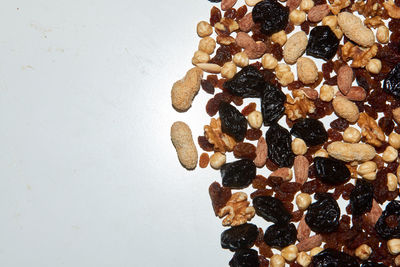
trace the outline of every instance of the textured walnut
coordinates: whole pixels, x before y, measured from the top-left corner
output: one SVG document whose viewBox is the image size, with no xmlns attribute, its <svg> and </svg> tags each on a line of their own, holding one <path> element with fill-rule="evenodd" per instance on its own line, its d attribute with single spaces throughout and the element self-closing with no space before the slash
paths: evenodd
<svg viewBox="0 0 400 267">
<path fill-rule="evenodd" d="M 380 16 L 376 16 L 371 18 L 366 18 L 364 21 L 364 25 L 365 25 L 369 28 L 378 28 L 380 26 L 385 25 Z"/>
<path fill-rule="evenodd" d="M 387 10 L 388 14 L 391 18 L 398 19 L 400 18 L 400 7 L 399 7 L 395 4 L 393 0 L 388 0 L 390 1 L 385 1 L 383 4 L 384 8 Z"/>
<path fill-rule="evenodd" d="M 383 131 L 382 130 L 378 125 L 374 119 L 367 114 L 365 113 L 361 113 L 357 122 L 358 126 L 361 128 L 361 132 L 362 136 L 366 138 L 366 142 L 377 147 L 381 146 L 383 140 L 384 141 L 385 140 L 385 136 Z"/>
<path fill-rule="evenodd" d="M 383 12 L 383 7 L 381 3 L 375 0 L 366 0 L 368 1 L 363 0 L 359 0 L 352 5 L 352 10 L 357 12 L 365 17 L 368 17 L 381 16 Z"/>
<path fill-rule="evenodd" d="M 365 49 L 363 49 L 357 46 L 350 42 L 346 42 L 343 46 L 341 50 L 342 54 L 342 58 L 344 61 L 348 61 L 349 59 L 353 59 L 352 64 L 351 62 L 351 67 L 356 68 L 364 67 L 367 65 L 371 58 L 375 57 L 378 51 L 378 48 L 376 44 L 375 44 L 369 48 Z"/>
<path fill-rule="evenodd" d="M 236 142 L 233 137 L 230 136 L 225 133 L 222 132 L 221 126 L 221 122 L 219 118 L 217 119 L 212 118 L 210 124 L 211 125 L 208 125 L 204 126 L 205 136 L 210 143 L 214 145 L 214 151 L 218 151 L 223 153 L 227 151 L 232 151 L 234 147 L 236 144 Z"/>
<path fill-rule="evenodd" d="M 225 217 L 222 223 L 225 226 L 237 226 L 245 223 L 253 218 L 255 214 L 255 211 L 253 207 L 249 206 L 250 202 L 247 199 L 247 194 L 243 192 L 234 193 L 224 207 L 219 211 L 218 216 L 221 218 Z"/>
<path fill-rule="evenodd" d="M 224 18 L 226 17 L 222 18 L 220 22 L 216 23 L 214 26 L 215 30 L 218 35 L 228 35 L 234 31 L 238 30 L 239 28 L 239 24 L 234 20 L 230 18 Z"/>
<path fill-rule="evenodd" d="M 330 8 L 331 12 L 335 15 L 337 15 L 343 9 L 347 7 L 351 4 L 351 1 L 349 0 L 329 0 L 330 4 L 331 2 Z"/>
<path fill-rule="evenodd" d="M 293 90 L 292 95 L 293 93 L 293 97 L 288 94 L 286 94 L 286 101 L 284 105 L 285 107 L 285 113 L 289 119 L 293 121 L 300 118 L 305 118 L 307 114 L 312 113 L 315 111 L 315 107 L 313 101 L 312 101 L 306 97 L 305 93 L 301 90 Z"/>
</svg>

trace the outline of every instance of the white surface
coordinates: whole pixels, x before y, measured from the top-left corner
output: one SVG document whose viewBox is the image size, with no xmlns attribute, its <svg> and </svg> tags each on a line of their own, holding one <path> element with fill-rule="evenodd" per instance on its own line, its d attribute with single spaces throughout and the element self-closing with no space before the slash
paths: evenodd
<svg viewBox="0 0 400 267">
<path fill-rule="evenodd" d="M 221 250 L 219 243 L 220 221 L 213 216 L 207 189 L 210 183 L 219 178 L 217 172 L 210 170 L 186 171 L 179 165 L 169 137 L 169 126 L 176 120 L 192 121 L 194 135 L 199 135 L 208 119 L 204 112 L 205 102 L 197 101 L 188 114 L 178 114 L 171 107 L 169 95 L 172 83 L 181 77 L 190 66 L 190 59 L 197 46 L 195 27 L 198 20 L 207 19 L 211 5 L 207 0 L 185 1 L 72 0 L 68 1 L 38 0 L 3 1 L 0 11 L 0 56 L 0 167 L 1 173 L 0 200 L 0 266 L 41 266 L 226 266 L 232 253 Z"/>
</svg>

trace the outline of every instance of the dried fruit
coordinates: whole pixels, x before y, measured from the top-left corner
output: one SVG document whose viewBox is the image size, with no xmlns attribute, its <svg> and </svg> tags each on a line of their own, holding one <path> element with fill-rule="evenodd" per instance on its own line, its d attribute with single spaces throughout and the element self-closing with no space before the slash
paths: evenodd
<svg viewBox="0 0 400 267">
<path fill-rule="evenodd" d="M 241 160 L 235 161 L 231 163 L 227 163 L 222 166 L 220 172 L 221 172 L 222 182 L 223 186 L 236 189 L 240 189 L 249 186 L 256 175 L 256 167 L 252 161 L 247 159 L 243 159 Z"/>
<path fill-rule="evenodd" d="M 272 160 L 276 164 L 280 167 L 291 167 L 293 164 L 295 155 L 293 153 L 291 147 L 291 136 L 288 130 L 275 123 L 269 128 L 266 134 L 266 139 L 268 147 L 268 158 Z"/>
<path fill-rule="evenodd" d="M 266 87 L 266 83 L 264 80 L 263 76 L 259 70 L 253 66 L 250 65 L 245 67 L 240 71 L 231 79 L 224 83 L 223 87 L 227 89 L 231 94 L 242 97 L 258 97 L 262 96 L 262 94 Z"/>
<path fill-rule="evenodd" d="M 254 160 L 256 157 L 256 148 L 253 144 L 249 143 L 239 142 L 241 143 L 237 143 L 233 151 L 235 157 L 238 158 L 246 158 L 252 160 Z"/>
<path fill-rule="evenodd" d="M 316 170 L 316 174 L 317 178 L 321 180 L 324 183 L 331 185 L 338 185 L 342 184 L 346 182 L 350 179 L 350 172 L 349 170 L 343 161 L 337 160 L 332 158 L 318 157 L 314 157 L 314 165 Z"/>
<path fill-rule="evenodd" d="M 340 213 L 340 209 L 335 199 L 331 195 L 326 193 L 316 194 L 317 202 L 311 204 L 307 210 L 305 218 L 307 224 L 314 232 L 321 233 L 329 233 L 334 231 L 338 228 L 339 224 Z"/>
<path fill-rule="evenodd" d="M 339 44 L 339 40 L 330 28 L 329 26 L 317 26 L 311 30 L 306 51 L 306 54 L 317 58 L 321 58 L 327 61 L 334 57 L 337 51 Z"/>
<path fill-rule="evenodd" d="M 283 204 L 280 200 L 274 197 L 270 196 L 261 196 L 253 198 L 253 205 L 256 211 L 256 214 L 261 217 L 268 221 L 275 223 L 288 223 L 292 217 L 286 209 Z"/>
<path fill-rule="evenodd" d="M 221 244 L 222 248 L 226 249 L 230 249 L 231 251 L 235 251 L 240 249 L 251 248 L 254 244 L 257 238 L 259 232 L 257 226 L 249 223 L 246 223 L 238 226 L 234 226 L 229 229 L 224 231 L 221 235 Z"/>
<path fill-rule="evenodd" d="M 229 267 L 259 267 L 259 265 L 258 254 L 256 250 L 250 249 L 243 249 L 236 251 L 233 257 L 229 263 Z"/>
<path fill-rule="evenodd" d="M 376 230 L 379 236 L 386 240 L 387 240 L 395 238 L 400 238 L 400 201 L 398 200 L 392 200 L 386 207 L 386 208 L 379 219 L 378 220 L 375 226 L 375 230 Z M 393 224 L 395 225 L 388 224 L 387 219 L 387 218 L 391 216 L 394 216 L 397 221 L 398 222 Z"/>
<path fill-rule="evenodd" d="M 247 127 L 247 121 L 245 117 L 234 107 L 228 103 L 222 101 L 219 108 L 219 113 L 221 121 L 221 126 L 222 132 L 226 133 L 234 137 L 236 141 L 242 141 L 246 135 Z"/>
<path fill-rule="evenodd" d="M 262 95 L 261 103 L 261 107 L 262 111 L 264 126 L 268 126 L 276 122 L 283 116 L 285 109 L 284 105 L 286 98 L 285 94 L 280 90 L 274 86 L 267 84 L 267 85 Z"/>
<path fill-rule="evenodd" d="M 400 63 L 399 63 L 389 72 L 384 81 L 383 88 L 385 91 L 389 93 L 398 98 L 400 97 Z"/>
<path fill-rule="evenodd" d="M 289 8 L 282 5 L 275 0 L 266 0 L 260 2 L 254 6 L 252 13 L 253 22 L 261 24 L 261 32 L 267 35 L 271 35 L 275 33 L 285 29 L 288 23 L 289 17 Z"/>
<path fill-rule="evenodd" d="M 326 266 L 335 267 L 358 267 L 359 265 L 356 258 L 353 257 L 343 252 L 341 252 L 331 248 L 327 248 L 321 252 L 316 255 L 312 257 L 312 266 L 317 267 L 328 267 Z"/>
<path fill-rule="evenodd" d="M 226 188 L 221 186 L 218 182 L 213 182 L 209 187 L 209 193 L 214 211 L 215 215 L 217 216 L 221 208 L 223 208 L 232 196 L 230 188 Z"/>
<path fill-rule="evenodd" d="M 265 243 L 270 246 L 273 247 L 283 248 L 295 243 L 297 237 L 297 233 L 295 225 L 292 223 L 288 224 L 274 224 L 267 228 L 265 232 L 264 239 Z"/>
<path fill-rule="evenodd" d="M 352 191 L 350 195 L 350 202 L 352 213 L 355 216 L 361 215 L 365 213 L 370 211 L 372 207 L 373 197 L 373 186 L 369 183 L 364 180 L 358 179 L 355 187 Z"/>
<path fill-rule="evenodd" d="M 328 140 L 328 135 L 324 127 L 323 123 L 316 119 L 308 118 L 302 118 L 297 120 L 293 126 L 290 132 L 293 136 L 303 139 L 308 146 L 314 146 L 322 144 Z"/>
</svg>

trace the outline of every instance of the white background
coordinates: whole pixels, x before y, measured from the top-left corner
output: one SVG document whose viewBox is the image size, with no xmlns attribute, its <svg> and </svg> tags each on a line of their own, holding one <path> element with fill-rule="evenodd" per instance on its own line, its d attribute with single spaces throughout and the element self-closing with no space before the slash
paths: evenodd
<svg viewBox="0 0 400 267">
<path fill-rule="evenodd" d="M 199 40 L 195 32 L 197 21 L 208 20 L 211 5 L 207 0 L 185 1 L 178 0 L 156 1 L 120 0 L 111 1 L 99 0 L 3 0 L 0 11 L 0 266 L 41 266 L 226 266 L 232 254 L 220 248 L 219 237 L 223 229 L 213 213 L 208 194 L 208 185 L 219 178 L 219 173 L 210 169 L 188 172 L 180 166 L 169 137 L 169 126 L 176 120 L 185 120 L 192 128 L 194 136 L 202 135 L 202 126 L 210 121 L 204 110 L 207 96 L 201 91 L 190 111 L 181 115 L 172 109 L 169 95 L 172 84 L 191 67 L 191 59 Z"/>
</svg>

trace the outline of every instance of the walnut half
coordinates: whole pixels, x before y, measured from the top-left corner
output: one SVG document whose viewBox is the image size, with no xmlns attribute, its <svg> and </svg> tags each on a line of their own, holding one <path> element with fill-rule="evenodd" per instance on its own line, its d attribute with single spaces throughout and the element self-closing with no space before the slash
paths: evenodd
<svg viewBox="0 0 400 267">
<path fill-rule="evenodd" d="M 375 120 L 366 113 L 361 113 L 357 122 L 358 126 L 360 127 L 362 131 L 361 132 L 362 136 L 366 138 L 366 142 L 377 147 L 381 146 L 383 141 L 385 141 L 385 137 L 384 133 L 380 127 L 378 125 Z"/>
<path fill-rule="evenodd" d="M 286 94 L 286 101 L 284 105 L 285 107 L 285 113 L 290 120 L 294 121 L 300 118 L 305 118 L 307 114 L 312 113 L 315 111 L 315 107 L 313 101 L 309 100 L 303 90 L 293 90 L 293 97 L 288 94 Z"/>
<path fill-rule="evenodd" d="M 253 218 L 255 214 L 255 208 L 248 205 L 251 203 L 247 199 L 247 194 L 243 192 L 238 192 L 234 193 L 226 204 L 226 206 L 221 209 L 217 215 L 221 218 L 226 216 L 222 222 L 223 226 L 237 226 L 245 223 Z"/>
<path fill-rule="evenodd" d="M 219 118 L 217 119 L 212 118 L 210 124 L 211 125 L 208 125 L 204 126 L 205 136 L 210 143 L 214 145 L 214 150 L 219 152 L 224 153 L 227 151 L 232 151 L 236 144 L 236 142 L 233 137 L 229 136 L 229 135 L 222 132 L 221 125 L 221 121 Z"/>
</svg>

